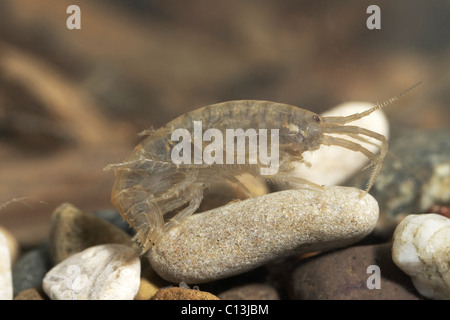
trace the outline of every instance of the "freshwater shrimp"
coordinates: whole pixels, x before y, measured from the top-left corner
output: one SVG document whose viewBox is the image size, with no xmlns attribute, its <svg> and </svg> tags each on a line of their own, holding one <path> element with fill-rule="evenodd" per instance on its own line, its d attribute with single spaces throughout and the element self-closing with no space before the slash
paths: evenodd
<svg viewBox="0 0 450 320">
<path fill-rule="evenodd" d="M 156 130 L 146 130 L 140 134 L 146 137 L 122 163 L 108 165 L 105 170 L 113 168 L 117 173 L 111 196 L 111 200 L 122 216 L 136 232 L 134 240 L 139 242 L 143 253 L 152 248 L 162 235 L 198 209 L 203 198 L 203 191 L 215 181 L 220 180 L 232 182 L 249 196 L 251 195 L 236 177 L 244 173 L 260 176 L 264 166 L 260 159 L 256 161 L 250 147 L 245 150 L 245 162 L 224 164 L 220 163 L 194 163 L 188 161 L 174 163 L 172 156 L 176 144 L 172 134 L 177 128 L 182 128 L 195 135 L 194 123 L 200 121 L 204 127 L 214 128 L 215 132 L 224 134 L 230 130 L 277 129 L 279 133 L 277 146 L 278 152 L 278 168 L 274 174 L 262 176 L 268 180 L 300 183 L 319 189 L 323 187 L 307 180 L 290 174 L 292 162 L 297 161 L 309 165 L 303 158 L 303 152 L 316 150 L 322 145 L 335 145 L 364 154 L 371 162 L 373 168 L 364 195 L 369 191 L 381 169 L 382 163 L 388 148 L 387 139 L 382 135 L 364 128 L 347 124 L 367 116 L 397 100 L 418 85 L 418 83 L 401 94 L 360 113 L 344 116 L 323 117 L 310 111 L 291 105 L 267 101 L 249 100 L 231 101 L 206 106 L 182 115 Z M 378 154 L 368 150 L 360 144 L 343 138 L 330 136 L 329 134 L 338 134 L 354 138 L 363 142 L 368 142 L 367 137 L 373 138 L 382 143 Z M 225 151 L 225 141 L 215 143 L 214 154 Z M 189 140 L 189 147 L 194 149 L 199 148 L 198 141 Z M 201 151 L 209 145 L 201 140 Z M 234 161 L 238 157 L 233 155 Z"/>
</svg>

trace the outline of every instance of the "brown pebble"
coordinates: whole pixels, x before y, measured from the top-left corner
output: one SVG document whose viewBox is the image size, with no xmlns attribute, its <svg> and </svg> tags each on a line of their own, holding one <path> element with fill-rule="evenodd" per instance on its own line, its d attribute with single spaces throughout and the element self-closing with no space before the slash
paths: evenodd
<svg viewBox="0 0 450 320">
<path fill-rule="evenodd" d="M 175 287 L 170 288 L 161 289 L 153 296 L 151 300 L 220 300 L 218 297 L 208 292 L 191 289 Z"/>
<path fill-rule="evenodd" d="M 420 296 L 414 288 L 410 279 L 393 262 L 391 256 L 391 243 L 352 247 L 313 257 L 300 262 L 294 271 L 291 283 L 292 287 L 291 298 L 309 300 L 419 300 Z M 379 267 L 379 278 L 374 275 L 373 266 Z M 379 288 L 373 287 L 375 283 L 379 283 Z"/>
<path fill-rule="evenodd" d="M 34 288 L 28 288 L 30 289 L 26 289 L 18 293 L 14 298 L 14 300 L 45 300 L 44 298 L 45 294 L 41 293 L 38 289 Z"/>
<path fill-rule="evenodd" d="M 227 290 L 219 294 L 218 297 L 222 300 L 280 300 L 278 293 L 275 288 L 269 285 L 265 284 L 260 284 L 256 283 L 254 284 L 250 284 L 237 287 Z"/>
<path fill-rule="evenodd" d="M 428 213 L 434 213 L 439 214 L 445 217 L 450 218 L 450 205 L 433 205 L 427 210 L 425 211 Z"/>
<path fill-rule="evenodd" d="M 142 259 L 141 262 L 143 271 L 141 273 L 141 280 L 139 290 L 134 299 L 137 300 L 149 300 L 157 293 L 159 289 L 163 287 L 167 287 L 170 283 L 166 281 L 159 277 L 156 273 L 150 266 L 146 265 L 146 259 Z"/>
<path fill-rule="evenodd" d="M 102 219 L 97 217 L 90 213 L 84 212 L 70 204 L 64 203 L 55 209 L 51 218 L 50 241 L 50 250 L 52 261 L 55 265 L 72 255 L 90 247 L 102 244 L 122 244 L 133 247 L 133 243 L 129 235 L 112 224 Z"/>
<path fill-rule="evenodd" d="M 140 285 L 138 292 L 135 297 L 134 300 L 149 300 L 158 292 L 159 288 L 155 285 L 145 278 L 141 278 Z"/>
</svg>

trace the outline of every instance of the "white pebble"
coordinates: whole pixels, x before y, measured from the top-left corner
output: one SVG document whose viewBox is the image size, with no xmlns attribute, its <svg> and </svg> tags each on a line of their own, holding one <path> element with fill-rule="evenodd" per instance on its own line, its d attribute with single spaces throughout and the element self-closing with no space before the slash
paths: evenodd
<svg viewBox="0 0 450 320">
<path fill-rule="evenodd" d="M 392 251 L 392 258 L 396 265 L 412 278 L 413 283 L 419 293 L 428 298 L 435 299 L 450 299 L 450 219 L 437 214 L 412 214 L 405 217 L 397 227 L 394 233 L 394 239 Z"/>
<path fill-rule="evenodd" d="M 138 291 L 140 283 L 140 264 L 139 253 L 127 246 L 119 244 L 108 244 L 91 247 L 69 257 L 58 264 L 47 273 L 43 281 L 43 288 L 47 295 L 53 300 L 130 300 L 134 298 Z"/>
<path fill-rule="evenodd" d="M 375 227 L 378 217 L 378 203 L 370 194 L 360 198 L 364 191 L 355 188 L 345 187 L 328 187 L 321 191 L 308 189 L 292 190 L 283 191 L 245 200 L 191 216 L 164 234 L 148 254 L 153 268 L 160 276 L 175 283 L 184 282 L 194 284 L 211 281 L 248 271 L 277 258 L 307 252 L 328 250 L 349 245 L 363 238 Z"/>
<path fill-rule="evenodd" d="M 1 226 L 0 227 L 0 232 L 6 239 L 10 252 L 10 257 L 11 265 L 14 266 L 14 264 L 18 257 L 20 253 L 20 246 L 17 240 L 13 234 L 7 229 Z"/>
<path fill-rule="evenodd" d="M 0 231 L 0 300 L 12 300 L 13 298 L 12 270 L 11 269 L 11 256 L 7 238 Z"/>
<path fill-rule="evenodd" d="M 304 160 L 311 164 L 310 168 L 304 164 L 298 163 L 293 163 L 295 168 L 293 172 L 294 175 L 314 182 L 320 185 L 339 185 L 364 168 L 368 164 L 369 159 L 361 153 L 337 146 L 327 146 L 323 145 L 316 151 L 304 153 Z M 362 119 L 346 124 L 353 126 L 358 126 L 381 134 L 388 138 L 389 134 L 389 126 L 388 121 L 385 115 L 381 110 L 377 110 L 370 115 Z M 376 105 L 366 102 L 349 102 L 339 105 L 321 115 L 324 116 L 346 116 L 351 114 L 360 113 L 375 106 Z M 372 152 L 378 152 L 381 144 L 378 140 L 365 136 L 363 137 L 376 145 L 365 143 L 347 136 L 332 134 L 326 134 L 332 136 L 344 137 L 347 140 L 353 141 L 362 145 Z"/>
</svg>

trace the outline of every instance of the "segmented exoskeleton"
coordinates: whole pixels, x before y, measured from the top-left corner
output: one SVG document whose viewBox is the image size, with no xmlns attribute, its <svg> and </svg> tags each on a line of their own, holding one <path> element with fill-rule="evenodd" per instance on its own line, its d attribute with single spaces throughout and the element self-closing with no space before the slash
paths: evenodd
<svg viewBox="0 0 450 320">
<path fill-rule="evenodd" d="M 303 152 L 316 150 L 322 145 L 335 145 L 364 154 L 371 162 L 374 169 L 369 179 L 365 193 L 369 191 L 379 173 L 388 147 L 386 138 L 382 135 L 364 128 L 347 124 L 367 116 L 376 111 L 397 100 L 417 85 L 415 85 L 400 95 L 361 113 L 345 116 L 324 117 L 299 107 L 275 102 L 248 100 L 225 102 L 207 106 L 182 115 L 157 130 L 147 130 L 141 134 L 147 136 L 122 163 L 107 166 L 116 170 L 116 179 L 112 193 L 112 201 L 123 217 L 136 231 L 136 239 L 141 245 L 143 252 L 149 250 L 162 234 L 196 211 L 202 201 L 204 189 L 219 179 L 228 180 L 246 190 L 235 176 L 246 173 L 261 177 L 261 169 L 267 167 L 250 148 L 246 149 L 244 163 L 239 163 L 237 153 L 233 155 L 234 163 L 201 163 L 173 161 L 173 151 L 178 143 L 173 136 L 174 131 L 181 128 L 192 134 L 196 130 L 195 125 L 201 122 L 203 131 L 212 127 L 224 136 L 231 130 L 243 129 L 239 132 L 256 132 L 261 135 L 260 129 L 278 129 L 278 140 L 275 146 L 278 152 L 277 167 L 273 174 L 264 175 L 264 179 L 273 179 L 304 184 L 319 189 L 318 185 L 290 174 L 291 163 L 295 161 L 303 162 Z M 330 134 L 338 134 L 354 138 L 362 142 L 368 142 L 367 137 L 377 140 L 381 143 L 380 152 L 377 154 L 368 150 L 359 143 L 340 137 L 331 136 Z M 199 141 L 194 138 L 188 143 L 192 154 L 200 154 L 212 142 L 206 141 Z M 214 153 L 225 152 L 226 138 L 219 147 L 216 140 Z M 167 213 L 176 211 L 175 215 L 167 219 Z M 272 134 L 271 139 L 276 139 Z"/>
</svg>

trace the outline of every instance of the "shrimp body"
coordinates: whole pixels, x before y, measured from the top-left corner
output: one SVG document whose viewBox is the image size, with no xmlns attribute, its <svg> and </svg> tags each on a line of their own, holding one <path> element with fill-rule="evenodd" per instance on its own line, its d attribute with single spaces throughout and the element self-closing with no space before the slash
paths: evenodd
<svg viewBox="0 0 450 320">
<path fill-rule="evenodd" d="M 244 100 L 226 102 L 207 106 L 190 112 L 179 117 L 157 130 L 143 132 L 147 136 L 122 163 L 108 166 L 116 170 L 116 178 L 112 193 L 112 201 L 123 217 L 136 231 L 136 238 L 145 253 L 157 242 L 161 235 L 198 209 L 203 197 L 203 190 L 219 179 L 228 180 L 246 190 L 235 177 L 244 173 L 261 176 L 262 169 L 267 168 L 267 163 L 255 156 L 255 149 L 246 148 L 244 153 L 245 159 L 239 162 L 237 151 L 227 163 L 210 163 L 190 161 L 173 163 L 173 150 L 179 142 L 173 140 L 173 132 L 181 127 L 195 137 L 188 142 L 191 149 L 191 161 L 194 154 L 199 154 L 206 149 L 213 139 L 199 141 L 195 136 L 196 124 L 202 123 L 202 132 L 213 127 L 216 139 L 220 132 L 224 137 L 231 132 L 235 132 L 234 141 L 239 140 L 239 135 L 246 134 L 250 141 L 250 133 L 255 133 L 260 139 L 265 131 L 274 130 L 278 136 L 272 134 L 266 138 L 271 141 L 267 154 L 278 152 L 277 167 L 272 174 L 264 175 L 266 179 L 302 183 L 319 188 L 317 184 L 292 176 L 289 172 L 293 161 L 303 162 L 303 152 L 316 150 L 322 145 L 336 145 L 362 153 L 370 159 L 374 169 L 367 186 L 366 193 L 370 189 L 381 168 L 382 161 L 387 151 L 387 142 L 384 136 L 372 131 L 359 127 L 344 124 L 363 118 L 384 106 L 379 105 L 364 112 L 343 117 L 322 117 L 312 112 L 290 105 L 266 101 Z M 331 137 L 332 133 L 351 136 L 367 143 L 366 137 L 374 138 L 381 142 L 380 154 L 375 154 L 359 144 L 343 138 Z M 214 151 L 216 155 L 225 152 L 227 139 L 214 140 Z"/>
</svg>

